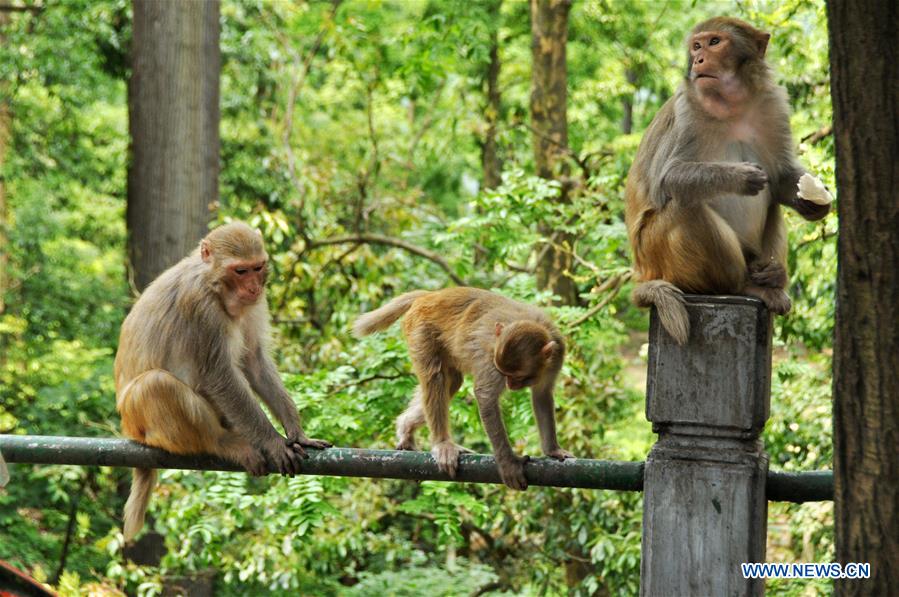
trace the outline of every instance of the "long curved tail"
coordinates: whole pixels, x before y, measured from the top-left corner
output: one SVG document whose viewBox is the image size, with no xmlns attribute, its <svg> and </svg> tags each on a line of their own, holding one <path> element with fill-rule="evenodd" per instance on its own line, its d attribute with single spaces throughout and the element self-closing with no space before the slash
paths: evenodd
<svg viewBox="0 0 899 597">
<path fill-rule="evenodd" d="M 130 542 L 140 530 L 144 523 L 146 510 L 157 478 L 156 469 L 135 468 L 133 474 L 131 491 L 124 509 L 124 538 L 126 543 Z"/>
<path fill-rule="evenodd" d="M 672 284 L 662 280 L 652 280 L 637 285 L 632 292 L 632 300 L 639 307 L 648 307 L 655 305 L 662 325 L 678 344 L 682 345 L 687 342 L 690 330 L 689 319 L 682 291 Z"/>
<path fill-rule="evenodd" d="M 400 295 L 378 309 L 361 315 L 353 324 L 353 334 L 357 337 L 362 337 L 385 329 L 402 317 L 416 299 L 428 294 L 428 291 L 417 290 Z"/>
</svg>

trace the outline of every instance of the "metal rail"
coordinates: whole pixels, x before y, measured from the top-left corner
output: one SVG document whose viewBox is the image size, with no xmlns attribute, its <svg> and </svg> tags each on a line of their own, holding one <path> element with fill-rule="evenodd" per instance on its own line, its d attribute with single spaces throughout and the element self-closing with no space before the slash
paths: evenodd
<svg viewBox="0 0 899 597">
<path fill-rule="evenodd" d="M 203 455 L 177 455 L 124 439 L 17 435 L 0 435 L 0 452 L 8 463 L 131 467 L 234 471 L 243 470 L 240 466 L 220 458 Z M 494 458 L 488 455 L 474 454 L 461 454 L 457 477 L 453 479 L 438 470 L 436 463 L 428 452 L 381 450 L 346 448 L 330 448 L 326 450 L 309 450 L 301 474 L 358 477 L 451 481 L 485 483 L 501 483 Z M 546 458 L 533 458 L 526 464 L 526 475 L 530 485 L 632 491 L 642 491 L 644 462 L 571 459 L 562 462 Z M 770 500 L 799 502 L 833 500 L 833 477 L 830 471 L 795 473 L 768 471 L 767 495 Z"/>
<path fill-rule="evenodd" d="M 240 466 L 220 458 L 203 455 L 175 455 L 125 439 L 0 435 L 0 451 L 9 463 L 89 465 L 156 468 L 237 471 L 243 470 Z M 350 448 L 330 448 L 325 450 L 308 450 L 308 458 L 304 460 L 302 474 L 359 477 L 454 481 L 485 483 L 502 483 L 493 456 L 474 454 L 462 454 L 455 480 L 440 471 L 429 452 L 360 449 Z M 562 462 L 547 458 L 534 458 L 526 464 L 526 474 L 530 485 L 640 491 L 643 483 L 643 463 L 607 461 L 587 459 L 570 459 Z"/>
</svg>

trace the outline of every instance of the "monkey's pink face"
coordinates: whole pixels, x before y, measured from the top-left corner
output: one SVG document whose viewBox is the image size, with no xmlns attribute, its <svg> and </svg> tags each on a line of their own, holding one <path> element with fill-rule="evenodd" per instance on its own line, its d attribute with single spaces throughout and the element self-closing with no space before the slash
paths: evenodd
<svg viewBox="0 0 899 597">
<path fill-rule="evenodd" d="M 729 33 L 722 31 L 699 32 L 690 38 L 690 79 L 701 89 L 718 87 L 724 80 L 732 77 L 733 73 L 732 57 L 733 53 L 732 42 Z"/>
<path fill-rule="evenodd" d="M 227 273 L 226 284 L 240 303 L 246 305 L 253 305 L 263 296 L 267 274 L 267 261 L 263 259 L 255 260 L 235 261 L 228 263 L 226 267 Z"/>
</svg>

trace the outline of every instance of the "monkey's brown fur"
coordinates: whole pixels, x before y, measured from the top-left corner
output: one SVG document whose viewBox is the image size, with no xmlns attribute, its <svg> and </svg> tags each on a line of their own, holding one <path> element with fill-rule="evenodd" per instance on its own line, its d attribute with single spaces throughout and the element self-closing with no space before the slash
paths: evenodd
<svg viewBox="0 0 899 597">
<path fill-rule="evenodd" d="M 639 306 L 656 305 L 663 326 L 680 344 L 688 341 L 689 325 L 681 291 L 706 294 L 744 294 L 759 297 L 774 313 L 786 313 L 792 305 L 784 290 L 787 284 L 786 237 L 779 205 L 789 206 L 808 219 L 820 219 L 830 208 L 797 197 L 797 181 L 805 172 L 794 156 L 785 91 L 774 84 L 764 57 L 769 35 L 738 19 L 719 17 L 696 25 L 688 41 L 688 74 L 676 94 L 663 106 L 645 133 L 629 175 L 626 188 L 626 219 L 638 283 L 632 296 Z"/>
<path fill-rule="evenodd" d="M 267 353 L 268 313 L 264 292 L 267 258 L 260 234 L 243 223 L 235 223 L 212 230 L 193 253 L 159 276 L 142 294 L 123 323 L 115 365 L 116 397 L 124 434 L 134 440 L 178 454 L 216 454 L 243 465 L 252 474 L 264 474 L 271 467 L 284 474 L 298 473 L 304 445 L 323 449 L 329 443 L 305 437 L 297 410 Z M 124 536 L 129 542 L 141 528 L 157 474 L 151 469 L 135 469 L 131 493 L 125 507 Z M 253 393 L 259 396 L 283 425 L 288 439 L 278 434 L 261 409 Z"/>
<path fill-rule="evenodd" d="M 420 384 L 408 408 L 397 420 L 398 449 L 415 449 L 414 431 L 427 421 L 431 436 L 432 452 L 441 470 L 455 477 L 461 447 L 452 442 L 449 423 L 449 402 L 461 385 L 464 374 L 473 374 L 475 395 L 482 421 L 492 445 L 502 479 L 511 488 L 524 489 L 528 486 L 523 469 L 527 459 L 514 453 L 501 416 L 499 399 L 506 386 L 512 389 L 531 387 L 532 403 L 544 454 L 562 460 L 572 455 L 559 447 L 555 428 L 553 386 L 564 359 L 564 341 L 556 327 L 540 309 L 484 290 L 460 287 L 433 292 L 415 291 L 400 296 L 375 311 L 363 315 L 354 323 L 354 334 L 363 336 L 386 328 L 401 317 L 412 363 Z"/>
</svg>

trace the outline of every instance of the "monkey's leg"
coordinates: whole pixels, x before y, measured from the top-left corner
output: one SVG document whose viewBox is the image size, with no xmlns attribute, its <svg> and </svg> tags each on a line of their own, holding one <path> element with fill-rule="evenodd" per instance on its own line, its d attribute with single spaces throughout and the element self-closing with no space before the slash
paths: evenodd
<svg viewBox="0 0 899 597">
<path fill-rule="evenodd" d="M 643 307 L 655 306 L 665 329 L 680 345 L 688 342 L 690 326 L 682 292 L 706 294 L 738 294 L 742 292 L 747 280 L 747 266 L 738 237 L 724 219 L 710 208 L 701 204 L 687 204 L 674 199 L 645 222 L 635 242 L 635 252 L 638 275 L 642 282 L 636 286 L 632 296 L 637 305 Z"/>
<path fill-rule="evenodd" d="M 475 394 L 482 423 L 491 443 L 501 478 L 508 487 L 518 490 L 523 490 L 527 488 L 527 481 L 524 468 L 529 456 L 518 457 L 515 453 L 511 445 L 502 417 L 499 400 L 504 388 L 503 377 L 491 376 L 486 379 L 483 377 L 475 380 Z"/>
<path fill-rule="evenodd" d="M 760 298 L 773 313 L 782 314 L 788 313 L 792 305 L 789 297 L 784 290 L 788 283 L 786 260 L 787 248 L 786 233 L 778 204 L 771 204 L 762 237 L 762 243 L 760 255 L 749 264 L 749 279 L 743 293 Z"/>
<path fill-rule="evenodd" d="M 447 368 L 446 372 L 447 390 L 448 402 L 451 401 L 461 386 L 463 381 L 463 376 L 461 372 L 451 368 Z M 473 451 L 459 444 L 455 444 L 456 449 L 461 453 L 474 453 Z"/>
<path fill-rule="evenodd" d="M 125 435 L 139 442 L 179 454 L 191 454 L 206 453 L 218 455 L 242 465 L 253 475 L 265 474 L 267 467 L 262 454 L 243 437 L 223 427 L 219 415 L 205 399 L 167 371 L 156 369 L 145 372 L 136 378 L 125 388 L 121 402 L 122 426 Z"/>
<path fill-rule="evenodd" d="M 437 463 L 440 470 L 447 473 L 450 477 L 455 477 L 458 465 L 458 456 L 461 450 L 451 439 L 449 416 L 449 402 L 452 397 L 450 390 L 457 376 L 461 378 L 458 372 L 444 362 L 445 356 L 440 345 L 435 341 L 431 330 L 421 326 L 406 336 L 414 370 L 419 380 L 419 388 L 424 416 L 429 428 L 431 440 L 431 452 Z"/>
<path fill-rule="evenodd" d="M 704 205 L 695 205 L 689 208 L 674 199 L 647 226 L 643 238 L 643 252 L 651 255 L 654 267 L 647 268 L 653 275 L 646 279 L 661 279 L 669 282 L 686 292 L 709 294 L 738 294 L 746 284 L 747 267 L 741 244 L 735 232 L 725 220 L 711 208 Z"/>
<path fill-rule="evenodd" d="M 449 402 L 452 396 L 449 392 L 449 381 L 443 371 L 431 369 L 432 373 L 429 377 L 421 379 L 421 389 L 422 403 L 425 416 L 431 435 L 431 452 L 437 463 L 440 470 L 445 472 L 451 477 L 455 477 L 458 466 L 458 455 L 465 450 L 453 442 L 451 436 L 449 416 Z"/>
<path fill-rule="evenodd" d="M 451 477 L 455 477 L 458 465 L 458 457 L 460 450 L 452 440 L 450 431 L 449 412 L 449 402 L 450 398 L 448 394 L 446 380 L 440 371 L 421 381 L 421 391 L 423 408 L 430 432 L 431 438 L 431 452 L 437 463 L 440 470 L 446 472 Z"/>
<path fill-rule="evenodd" d="M 397 418 L 396 423 L 397 443 L 396 450 L 416 450 L 416 445 L 414 434 L 419 427 L 424 424 L 426 420 L 422 400 L 422 393 L 421 386 L 417 386 L 415 390 L 415 395 L 406 410 Z"/>
</svg>

